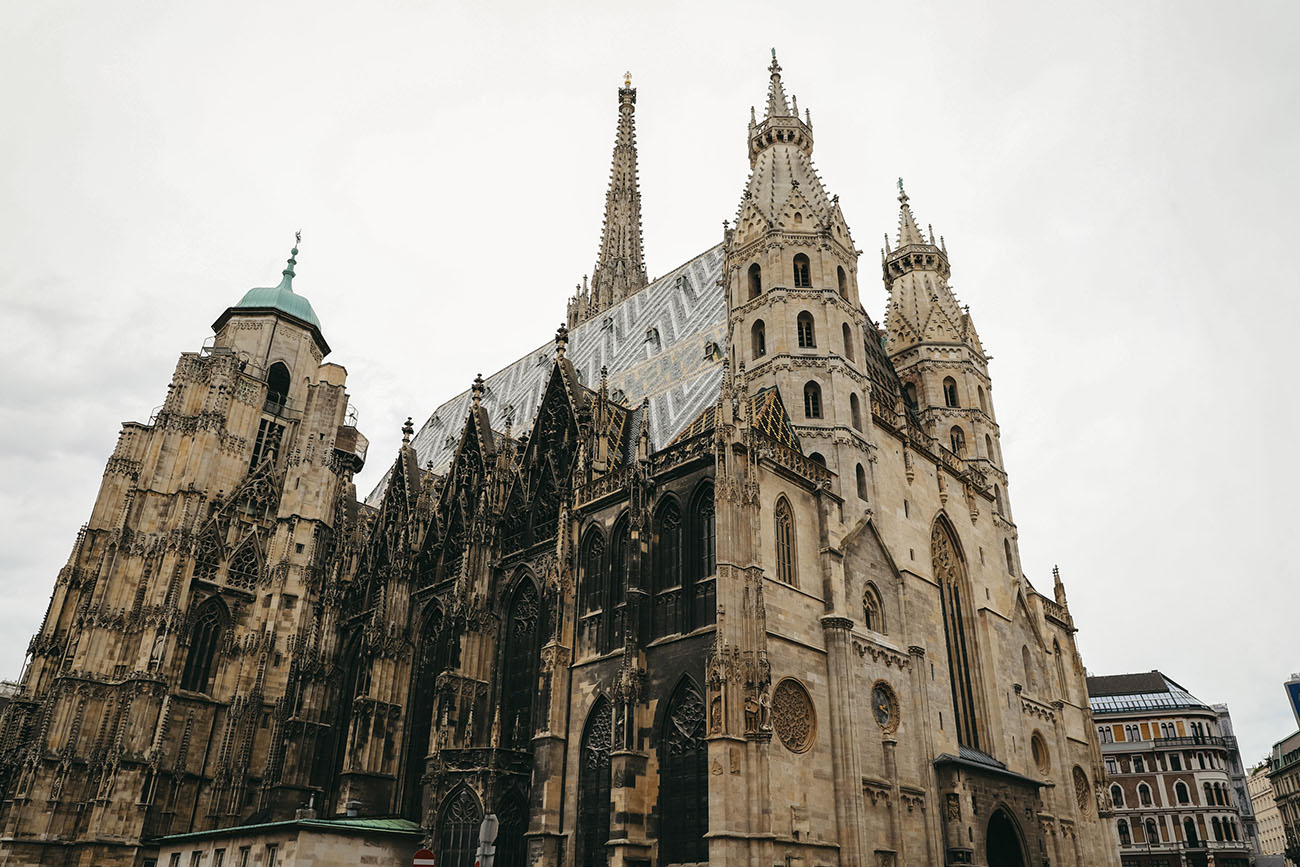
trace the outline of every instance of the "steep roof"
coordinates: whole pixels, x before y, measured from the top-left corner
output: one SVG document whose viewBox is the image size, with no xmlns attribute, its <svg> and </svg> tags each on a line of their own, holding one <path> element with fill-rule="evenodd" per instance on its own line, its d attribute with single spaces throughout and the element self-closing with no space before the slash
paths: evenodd
<svg viewBox="0 0 1300 867">
<path fill-rule="evenodd" d="M 569 331 L 566 356 L 579 382 L 589 389 L 598 384 L 604 366 L 611 399 L 624 406 L 637 406 L 646 397 L 650 401 L 644 421 L 635 414 L 628 433 L 640 434 L 641 424 L 648 424 L 653 447 L 661 448 L 719 397 L 726 331 L 724 294 L 720 281 L 724 256 L 719 244 L 651 283 L 648 287 Z M 509 415 L 514 431 L 529 427 L 554 366 L 555 344 L 550 340 L 484 380 L 485 390 L 481 403 L 499 429 Z M 451 459 L 472 402 L 469 389 L 437 406 L 411 441 L 423 467 L 432 461 L 434 471 L 441 472 Z M 382 495 L 385 478 L 366 500 L 373 503 Z"/>
</svg>

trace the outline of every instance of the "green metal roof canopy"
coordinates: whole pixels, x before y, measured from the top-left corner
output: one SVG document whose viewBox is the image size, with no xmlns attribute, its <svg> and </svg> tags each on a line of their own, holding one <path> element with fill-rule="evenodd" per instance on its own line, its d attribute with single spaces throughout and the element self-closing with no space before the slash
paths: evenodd
<svg viewBox="0 0 1300 867">
<path fill-rule="evenodd" d="M 214 331 L 219 330 L 232 315 L 240 311 L 275 311 L 286 315 L 312 329 L 314 338 L 323 354 L 328 354 L 330 350 L 321 332 L 321 324 L 310 303 L 305 297 L 295 293 L 292 288 L 298 248 L 294 246 L 279 285 L 271 288 L 255 288 L 248 290 L 238 303 L 225 311 L 213 325 Z"/>
</svg>

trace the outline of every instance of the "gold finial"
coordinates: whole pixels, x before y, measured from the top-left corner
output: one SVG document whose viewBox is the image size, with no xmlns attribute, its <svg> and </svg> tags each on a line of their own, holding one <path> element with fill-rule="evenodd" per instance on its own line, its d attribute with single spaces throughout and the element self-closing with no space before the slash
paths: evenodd
<svg viewBox="0 0 1300 867">
<path fill-rule="evenodd" d="M 624 75 L 625 75 L 625 87 L 630 89 L 631 85 L 631 75 L 630 71 L 626 71 Z"/>
</svg>

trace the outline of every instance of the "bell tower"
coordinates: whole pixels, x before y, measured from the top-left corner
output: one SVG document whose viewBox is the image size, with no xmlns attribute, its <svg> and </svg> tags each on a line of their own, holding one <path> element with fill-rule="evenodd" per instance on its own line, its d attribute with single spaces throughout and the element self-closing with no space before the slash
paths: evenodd
<svg viewBox="0 0 1300 867">
<path fill-rule="evenodd" d="M 858 298 L 857 252 L 836 196 L 829 196 L 812 164 L 813 132 L 810 112 L 799 115 L 796 97 L 787 97 L 774 50 L 764 119 L 758 120 L 752 108 L 747 140 L 751 172 L 738 209 L 735 225 L 726 228 L 724 276 L 727 286 L 729 341 L 733 371 L 744 365 L 746 386 L 751 395 L 773 387 L 778 388 L 805 453 L 835 473 L 832 488 L 844 501 L 846 517 L 866 506 L 869 490 L 869 383 L 863 371 L 866 318 Z"/>
</svg>

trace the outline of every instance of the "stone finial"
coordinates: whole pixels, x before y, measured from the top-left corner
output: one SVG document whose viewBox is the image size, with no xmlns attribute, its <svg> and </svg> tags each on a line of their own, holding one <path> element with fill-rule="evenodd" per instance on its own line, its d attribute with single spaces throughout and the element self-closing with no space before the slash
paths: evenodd
<svg viewBox="0 0 1300 867">
<path fill-rule="evenodd" d="M 409 444 L 414 433 L 412 418 L 408 417 L 402 427 L 403 441 L 403 445 L 409 445 Z"/>
<path fill-rule="evenodd" d="M 569 330 L 566 324 L 562 323 L 557 330 L 555 340 L 557 358 L 564 358 L 567 347 Z"/>
<path fill-rule="evenodd" d="M 472 401 L 475 407 L 479 406 L 483 397 L 485 390 L 484 381 L 481 374 L 477 374 L 471 386 L 472 397 Z"/>
<path fill-rule="evenodd" d="M 1067 606 L 1067 601 L 1065 588 L 1060 576 L 1059 565 L 1054 565 L 1052 570 L 1054 582 L 1054 595 L 1057 603 L 1063 606 Z"/>
</svg>

